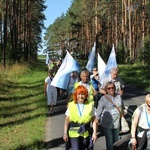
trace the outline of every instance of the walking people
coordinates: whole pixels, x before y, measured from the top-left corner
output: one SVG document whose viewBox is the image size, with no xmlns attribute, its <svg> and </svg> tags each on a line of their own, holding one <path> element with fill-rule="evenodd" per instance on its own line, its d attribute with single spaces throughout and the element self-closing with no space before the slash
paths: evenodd
<svg viewBox="0 0 150 150">
<path fill-rule="evenodd" d="M 96 116 L 97 121 L 98 123 L 99 121 L 102 128 L 103 133 L 104 131 L 104 135 L 106 140 L 106 144 L 107 150 L 113 150 L 113 144 L 117 141 L 119 140 L 120 123 L 120 119 L 121 115 L 120 112 L 122 112 L 122 102 L 121 95 L 117 93 L 115 93 L 116 88 L 114 83 L 110 81 L 108 82 L 107 82 L 104 89 L 106 92 L 106 94 L 102 96 L 98 104 Z"/>
<path fill-rule="evenodd" d="M 137 108 L 136 109 L 133 114 L 132 118 L 131 131 L 131 140 L 130 140 L 132 147 L 133 150 L 137 149 L 138 150 L 149 150 L 150 148 L 150 94 L 148 94 L 145 96 L 145 100 L 144 103 Z"/>
<path fill-rule="evenodd" d="M 102 94 L 106 94 L 107 91 L 105 91 L 105 86 L 108 81 L 110 81 L 114 83 L 115 84 L 115 88 L 116 90 L 114 91 L 122 96 L 123 94 L 124 85 L 121 79 L 118 75 L 119 70 L 117 69 L 119 68 L 114 68 L 116 67 L 112 68 L 111 69 L 110 75 L 111 74 L 109 78 L 108 76 L 105 80 L 104 78 L 104 82 L 101 84 L 100 89 L 100 93 Z M 124 103 L 122 98 L 122 112 L 124 109 Z"/>
<path fill-rule="evenodd" d="M 64 126 L 64 134 L 63 138 L 66 143 L 70 140 L 70 142 L 72 150 L 93 150 L 93 141 L 94 143 L 97 139 L 97 133 L 96 135 L 97 129 L 97 125 L 95 119 L 95 111 L 94 107 L 92 103 L 88 101 L 88 91 L 86 87 L 82 85 L 79 85 L 75 90 L 73 94 L 73 101 L 69 102 L 68 107 L 65 114 L 66 116 Z M 90 133 L 91 129 L 90 125 L 92 121 L 92 125 L 93 131 L 94 132 Z"/>
<path fill-rule="evenodd" d="M 53 79 L 53 70 L 49 70 L 48 73 L 48 77 L 46 77 L 44 85 L 44 95 L 47 96 L 47 101 L 48 109 L 48 113 L 46 114 L 50 115 L 48 114 L 53 114 L 54 112 L 54 106 L 56 105 L 57 99 L 57 88 L 51 85 L 51 83 Z"/>
<path fill-rule="evenodd" d="M 99 99 L 100 99 L 101 95 L 99 92 L 99 89 L 100 85 L 98 73 L 97 68 L 93 68 L 92 75 L 90 75 L 90 79 L 94 88 L 96 92 L 96 94 L 94 96 L 94 104 L 95 108 L 97 108 Z"/>
<path fill-rule="evenodd" d="M 90 101 L 94 102 L 94 96 L 96 93 L 96 91 L 95 91 L 93 86 L 91 82 L 89 80 L 89 71 L 87 70 L 82 70 L 80 74 L 80 75 L 81 80 L 80 81 L 75 83 L 74 86 L 74 87 L 71 93 L 68 97 L 68 101 L 72 100 L 71 99 L 72 94 L 76 88 L 80 85 L 82 85 L 86 87 L 88 91 L 89 96 L 88 99 Z"/>
<path fill-rule="evenodd" d="M 102 94 L 106 94 L 107 91 L 105 91 L 105 86 L 108 81 L 114 82 L 116 89 L 116 91 L 114 92 L 121 94 L 119 95 L 123 95 L 123 91 L 124 85 L 122 81 L 118 76 L 118 69 L 116 68 L 112 68 L 111 71 L 111 75 L 109 79 L 109 77 L 105 79 L 101 86 L 100 87 L 100 93 Z"/>
</svg>

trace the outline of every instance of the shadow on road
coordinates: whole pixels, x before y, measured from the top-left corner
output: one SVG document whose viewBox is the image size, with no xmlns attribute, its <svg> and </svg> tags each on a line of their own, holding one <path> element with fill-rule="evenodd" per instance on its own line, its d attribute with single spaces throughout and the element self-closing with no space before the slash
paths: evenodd
<svg viewBox="0 0 150 150">
<path fill-rule="evenodd" d="M 47 149 L 52 148 L 59 147 L 59 145 L 64 144 L 64 141 L 62 137 L 59 137 L 59 138 L 51 140 L 52 141 L 48 141 L 44 143 L 44 147 L 43 148 Z"/>
<path fill-rule="evenodd" d="M 146 95 L 148 92 L 142 90 L 136 87 L 129 85 L 125 85 L 123 97 L 124 100 L 126 100 L 130 98 L 139 96 L 144 95 Z"/>
</svg>

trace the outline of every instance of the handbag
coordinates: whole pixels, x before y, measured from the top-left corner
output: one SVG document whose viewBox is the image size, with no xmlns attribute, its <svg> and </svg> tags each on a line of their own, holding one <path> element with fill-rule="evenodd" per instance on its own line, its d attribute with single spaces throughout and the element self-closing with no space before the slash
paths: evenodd
<svg viewBox="0 0 150 150">
<path fill-rule="evenodd" d="M 121 117 L 120 120 L 121 118 L 121 132 L 124 133 L 129 131 L 130 129 L 128 123 L 124 117 L 124 116 L 119 109 L 113 102 L 110 98 L 109 100 L 109 98 L 106 94 L 105 97 L 105 98 L 110 101 L 119 112 Z"/>
<path fill-rule="evenodd" d="M 124 133 L 129 131 L 130 130 L 129 127 L 128 123 L 122 114 L 121 119 L 121 132 L 123 132 Z"/>
</svg>

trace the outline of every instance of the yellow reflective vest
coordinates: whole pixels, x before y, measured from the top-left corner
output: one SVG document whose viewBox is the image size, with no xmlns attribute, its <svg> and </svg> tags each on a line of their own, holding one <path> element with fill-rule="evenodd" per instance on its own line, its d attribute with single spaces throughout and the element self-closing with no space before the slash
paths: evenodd
<svg viewBox="0 0 150 150">
<path fill-rule="evenodd" d="M 81 124 L 91 123 L 90 122 L 92 118 L 92 112 L 93 106 L 92 102 L 87 103 L 89 104 L 84 104 L 84 107 L 83 112 L 81 117 L 79 114 L 77 103 L 76 105 L 74 102 L 75 101 L 70 102 L 68 106 L 69 112 L 69 118 L 70 122 L 73 122 Z M 78 131 L 80 127 L 70 127 L 69 132 L 69 137 L 77 137 L 81 136 L 85 138 L 89 136 L 89 131 L 84 132 L 86 133 L 80 134 L 79 135 Z"/>
</svg>

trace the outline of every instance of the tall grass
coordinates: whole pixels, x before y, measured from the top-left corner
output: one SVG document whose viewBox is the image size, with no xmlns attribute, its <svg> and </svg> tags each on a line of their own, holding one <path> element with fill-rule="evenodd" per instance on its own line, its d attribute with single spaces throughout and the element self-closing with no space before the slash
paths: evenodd
<svg viewBox="0 0 150 150">
<path fill-rule="evenodd" d="M 10 66 L 10 65 L 5 68 L 1 66 L 0 67 L 1 71 L 0 76 L 1 74 L 1 79 L 2 77 L 4 81 L 5 79 L 8 80 L 12 80 L 10 81 L 14 80 L 19 79 L 17 78 L 21 76 L 29 70 L 29 65 L 24 63 L 25 64 L 20 64 L 16 63 L 16 64 Z"/>
<path fill-rule="evenodd" d="M 43 95 L 43 86 L 44 80 L 47 75 L 47 69 L 44 61 L 40 60 L 40 62 L 32 63 L 32 65 L 26 64 L 16 64 L 11 66 L 7 66 L 6 69 L 0 68 L 2 71 L 0 73 L 0 85 L 1 83 L 0 90 L 0 145 L 0 149 L 3 150 L 33 149 L 42 149 L 45 136 L 45 122 L 46 114 L 45 116 L 46 108 L 46 99 Z"/>
</svg>

